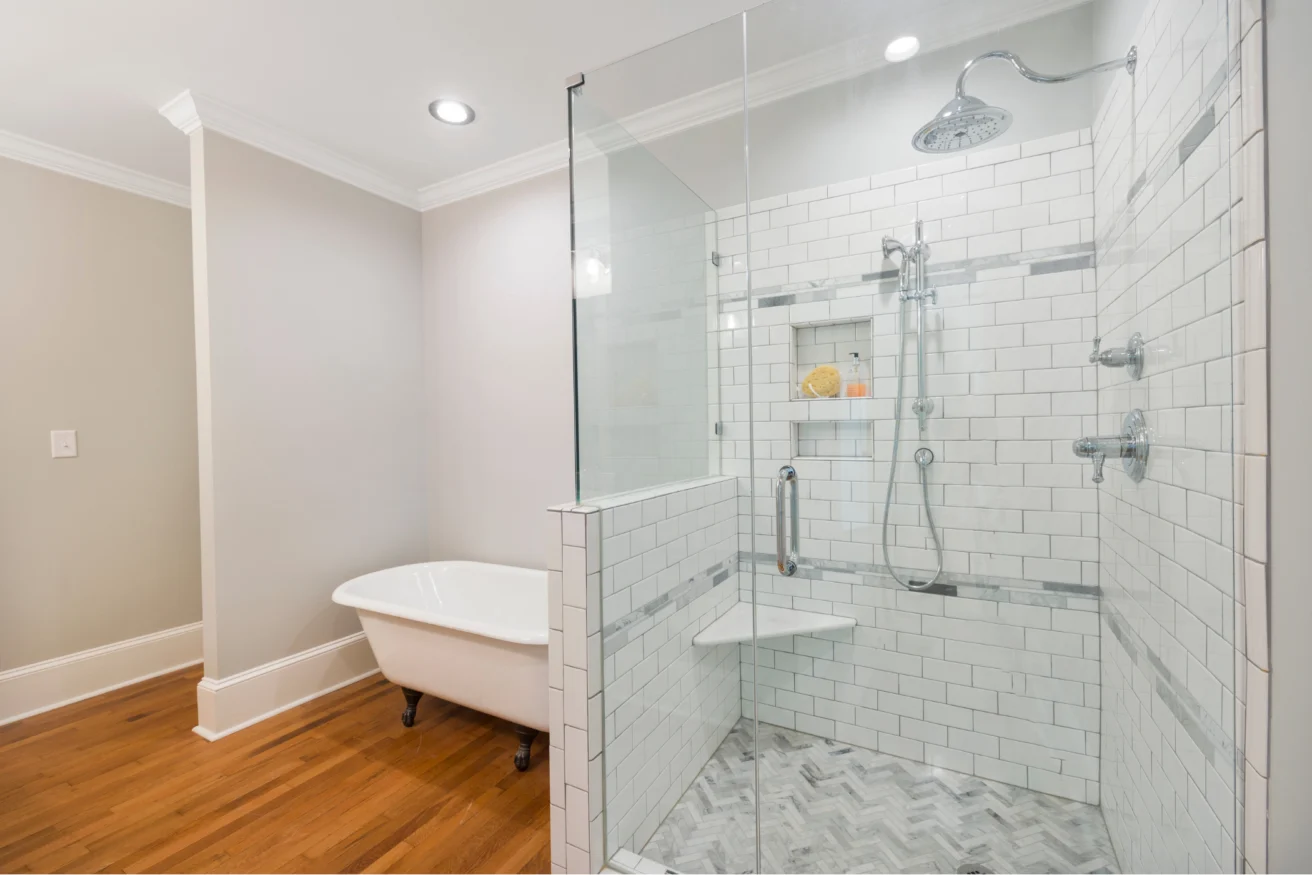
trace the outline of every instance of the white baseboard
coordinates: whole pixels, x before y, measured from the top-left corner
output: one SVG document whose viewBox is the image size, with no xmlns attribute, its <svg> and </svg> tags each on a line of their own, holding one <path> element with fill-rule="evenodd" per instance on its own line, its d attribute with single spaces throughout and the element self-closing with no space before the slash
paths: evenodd
<svg viewBox="0 0 1312 875">
<path fill-rule="evenodd" d="M 0 726 L 9 723 L 202 662 L 202 624 L 197 622 L 10 670 L 0 673 Z"/>
<path fill-rule="evenodd" d="M 379 669 L 364 632 L 360 632 L 220 680 L 203 678 L 197 686 L 198 724 L 193 730 L 209 742 L 222 738 L 289 709 L 376 673 Z"/>
</svg>

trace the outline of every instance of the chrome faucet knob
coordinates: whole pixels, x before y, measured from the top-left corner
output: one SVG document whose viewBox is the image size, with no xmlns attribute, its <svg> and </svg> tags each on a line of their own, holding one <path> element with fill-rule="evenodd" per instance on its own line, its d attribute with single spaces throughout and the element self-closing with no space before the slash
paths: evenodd
<svg viewBox="0 0 1312 875">
<path fill-rule="evenodd" d="M 1131 378 L 1137 380 L 1142 376 L 1145 344 L 1141 334 L 1136 332 L 1130 338 L 1125 347 L 1112 348 L 1105 351 L 1100 350 L 1100 337 L 1093 338 L 1093 349 L 1088 362 L 1114 368 L 1126 368 Z"/>
<path fill-rule="evenodd" d="M 1100 452 L 1092 456 L 1093 472 L 1092 483 L 1100 483 L 1104 482 L 1103 470 L 1106 456 Z"/>
</svg>

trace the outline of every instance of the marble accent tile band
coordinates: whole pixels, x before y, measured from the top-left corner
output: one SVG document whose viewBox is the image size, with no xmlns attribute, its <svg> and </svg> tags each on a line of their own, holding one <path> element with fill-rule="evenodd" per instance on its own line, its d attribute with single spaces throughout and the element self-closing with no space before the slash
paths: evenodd
<svg viewBox="0 0 1312 875">
<path fill-rule="evenodd" d="M 1232 52 L 1231 57 L 1218 68 L 1204 89 L 1199 101 L 1200 119 L 1185 132 L 1175 149 L 1163 149 L 1161 161 L 1156 168 L 1146 168 L 1131 185 L 1121 212 L 1110 222 L 1110 227 L 1120 227 L 1121 219 L 1151 178 L 1153 184 L 1151 190 L 1159 190 L 1173 172 L 1181 166 L 1211 131 L 1215 125 L 1215 113 L 1214 104 L 1226 82 L 1229 72 L 1238 65 L 1237 53 Z"/>
<path fill-rule="evenodd" d="M 1237 751 L 1234 742 L 1187 687 L 1124 619 L 1112 602 L 1104 601 L 1102 614 L 1108 626 L 1134 664 L 1152 678 L 1155 692 L 1187 733 L 1207 760 L 1212 763 L 1223 780 L 1228 782 L 1235 773 L 1236 757 L 1242 758 L 1242 753 Z"/>
<path fill-rule="evenodd" d="M 733 560 L 727 559 L 714 564 L 698 574 L 684 581 L 602 628 L 603 656 L 611 655 L 633 640 L 636 625 L 651 619 L 664 610 L 673 612 L 689 604 L 715 587 L 728 580 L 732 573 L 728 566 Z M 639 635 L 647 631 L 652 624 L 648 622 L 635 631 Z"/>
<path fill-rule="evenodd" d="M 1184 136 L 1178 147 L 1178 164 L 1184 164 L 1193 152 L 1199 147 L 1216 124 L 1215 107 L 1209 106 L 1206 110 Z"/>
<path fill-rule="evenodd" d="M 944 571 L 940 578 L 946 587 L 933 590 L 940 595 L 1061 608 L 1068 607 L 1068 599 L 1095 600 L 1099 598 L 1098 586 L 1008 578 Z M 800 557 L 795 577 L 857 583 L 898 591 L 904 588 L 888 575 L 886 565 L 872 563 Z M 757 569 L 768 573 L 775 567 L 775 557 L 768 553 L 756 553 Z M 740 571 L 750 571 L 751 554 L 743 550 L 739 553 Z M 904 573 L 915 576 L 926 572 L 905 568 Z"/>
<path fill-rule="evenodd" d="M 928 273 L 939 285 L 953 285 L 977 281 L 981 271 L 1029 267 L 1029 275 L 1035 275 L 1093 268 L 1095 246 L 1091 243 L 1075 243 L 1065 245 L 935 264 L 931 262 Z M 753 290 L 757 309 L 838 299 L 840 290 L 876 285 L 880 293 L 897 291 L 897 270 L 893 269 L 810 283 L 780 285 Z M 727 305 L 740 304 L 747 299 L 746 293 L 720 295 L 719 300 L 721 312 L 726 311 Z"/>
</svg>

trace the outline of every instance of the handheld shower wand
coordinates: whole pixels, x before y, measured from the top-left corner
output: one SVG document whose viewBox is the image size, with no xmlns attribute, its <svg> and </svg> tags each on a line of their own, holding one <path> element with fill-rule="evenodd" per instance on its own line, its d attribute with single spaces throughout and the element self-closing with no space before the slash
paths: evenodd
<svg viewBox="0 0 1312 875">
<path fill-rule="evenodd" d="M 915 301 L 918 312 L 918 395 L 911 408 L 919 420 L 921 434 L 925 431 L 927 418 L 933 409 L 932 400 L 927 397 L 924 354 L 925 342 L 924 334 L 926 301 L 935 299 L 935 290 L 926 287 L 925 264 L 930 250 L 923 238 L 923 223 L 915 222 L 915 240 L 910 249 L 891 237 L 884 237 L 882 248 L 886 259 L 896 252 L 900 255 L 899 285 L 898 342 L 896 377 L 897 388 L 893 417 L 894 433 L 881 536 L 885 566 L 895 581 L 910 590 L 924 590 L 932 587 L 941 575 L 943 568 L 943 550 L 932 515 L 928 491 L 928 470 L 934 459 L 932 451 L 926 447 L 919 448 L 914 455 L 921 487 L 926 518 L 937 555 L 937 568 L 932 578 L 926 581 L 903 580 L 894 568 L 890 558 L 888 530 L 901 435 L 901 417 L 904 398 L 906 315 L 906 306 L 909 301 Z M 912 289 L 910 269 L 914 265 L 916 269 L 916 287 Z"/>
</svg>

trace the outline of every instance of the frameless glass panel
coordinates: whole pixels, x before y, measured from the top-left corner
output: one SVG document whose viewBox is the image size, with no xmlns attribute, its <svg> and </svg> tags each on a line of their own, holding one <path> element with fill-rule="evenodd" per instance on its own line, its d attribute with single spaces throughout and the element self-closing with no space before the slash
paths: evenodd
<svg viewBox="0 0 1312 875">
<path fill-rule="evenodd" d="M 740 641 L 751 633 L 738 602 L 739 474 L 751 461 L 738 455 L 736 420 L 747 425 L 745 343 L 724 313 L 719 286 L 720 240 L 731 237 L 734 218 L 715 207 L 742 202 L 741 20 L 706 29 L 587 75 L 571 94 L 579 476 L 581 500 L 600 508 L 601 545 L 596 574 L 588 577 L 602 608 L 600 629 L 589 630 L 589 695 L 598 690 L 601 751 L 588 751 L 587 769 L 572 767 L 569 747 L 570 667 L 565 661 L 565 785 L 589 785 L 591 855 L 626 869 L 681 868 L 691 834 L 698 830 L 695 801 L 705 795 L 705 770 L 741 718 Z M 737 810 L 717 829 L 752 830 L 755 797 L 749 785 L 738 796 Z M 721 151 L 713 161 L 703 150 L 707 128 L 730 133 L 736 161 Z"/>
<path fill-rule="evenodd" d="M 1231 220 L 1241 209 L 1231 192 L 1231 158 L 1242 146 L 1237 34 L 1225 3 L 1170 1 L 1156 4 L 1095 4 L 1095 37 L 1111 34 L 1139 48 L 1137 75 L 1099 83 L 1093 127 L 1098 355 L 1111 367 L 1097 366 L 1097 435 L 1126 434 L 1127 415 L 1140 410 L 1152 445 L 1144 478 L 1136 483 L 1122 475 L 1120 460 L 1110 459 L 1100 492 L 1101 692 L 1101 805 L 1123 871 L 1241 871 L 1242 731 L 1244 673 L 1242 595 L 1236 589 L 1234 550 L 1239 509 L 1232 434 L 1237 412 L 1233 374 L 1243 367 L 1231 346 L 1236 310 L 1231 268 L 1261 233 Z M 1122 351 L 1142 344 L 1142 376 L 1137 377 Z"/>
<path fill-rule="evenodd" d="M 601 109 L 586 84 L 573 91 L 576 376 L 578 491 L 580 500 L 706 476 L 717 468 L 707 373 L 712 350 L 708 345 L 708 282 L 713 283 L 708 206 Z"/>
</svg>

